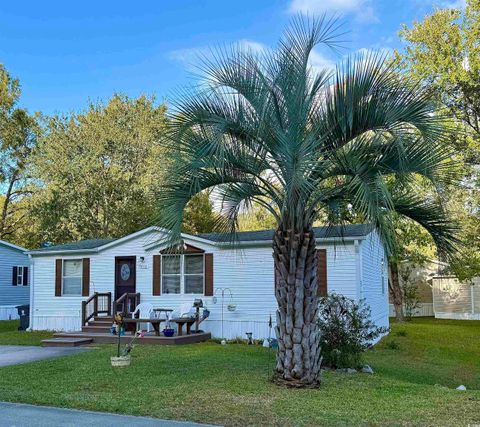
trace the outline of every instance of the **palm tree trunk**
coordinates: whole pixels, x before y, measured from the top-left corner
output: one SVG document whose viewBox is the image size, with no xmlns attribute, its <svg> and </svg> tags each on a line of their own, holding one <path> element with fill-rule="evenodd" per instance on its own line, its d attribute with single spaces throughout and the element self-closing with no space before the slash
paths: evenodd
<svg viewBox="0 0 480 427">
<path fill-rule="evenodd" d="M 396 319 L 397 322 L 404 322 L 403 305 L 403 299 L 402 290 L 400 285 L 399 278 L 398 266 L 396 262 L 390 262 L 389 265 L 390 272 L 389 287 L 390 292 L 392 296 L 392 299 L 395 311 Z"/>
<path fill-rule="evenodd" d="M 276 320 L 276 328 L 279 347 L 277 352 L 275 377 L 278 382 L 294 387 L 318 387 L 320 383 L 320 371 L 321 361 L 319 341 L 317 291 L 317 278 L 316 271 L 317 263 L 313 230 L 310 228 L 304 232 L 296 233 L 291 230 L 282 230 L 280 226 L 275 234 L 273 244 L 275 272 L 275 294 L 278 305 Z"/>
</svg>

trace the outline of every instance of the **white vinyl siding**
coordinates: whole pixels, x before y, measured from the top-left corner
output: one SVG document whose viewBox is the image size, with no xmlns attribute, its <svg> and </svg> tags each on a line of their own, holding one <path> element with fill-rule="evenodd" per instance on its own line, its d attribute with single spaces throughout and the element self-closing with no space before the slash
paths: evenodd
<svg viewBox="0 0 480 427">
<path fill-rule="evenodd" d="M 466 283 L 460 282 L 457 278 L 448 276 L 437 276 L 432 279 L 433 293 L 433 309 L 436 318 L 451 319 L 480 320 L 480 278 L 474 278 L 471 283 Z"/>
<path fill-rule="evenodd" d="M 24 254 L 21 250 L 5 245 L 0 242 L 0 320 L 7 320 L 10 318 L 19 318 L 15 306 L 29 303 L 29 286 L 12 286 L 12 274 L 14 266 L 21 266 L 25 267 L 29 265 L 29 261 L 28 256 Z M 23 285 L 23 276 L 22 283 Z"/>
<path fill-rule="evenodd" d="M 270 316 L 275 324 L 277 304 L 274 293 L 274 275 L 272 249 L 270 245 L 245 247 L 237 250 L 221 248 L 207 243 L 185 238 L 185 243 L 212 254 L 213 258 L 213 287 L 216 303 L 213 297 L 204 295 L 204 276 L 202 282 L 202 295 L 184 293 L 184 284 L 180 286 L 180 293 L 165 293 L 162 285 L 161 295 L 153 296 L 153 255 L 158 255 L 163 248 L 158 245 L 147 250 L 146 246 L 162 240 L 158 231 L 152 231 L 110 247 L 98 253 L 64 255 L 62 259 L 77 259 L 84 256 L 90 258 L 90 292 L 114 292 L 115 272 L 115 256 L 137 256 L 136 281 L 136 291 L 140 293 L 142 302 L 150 303 L 156 307 L 169 308 L 178 310 L 184 305 L 191 305 L 195 298 L 202 298 L 204 304 L 210 311 L 210 317 L 201 324 L 201 329 L 211 332 L 214 337 L 221 337 L 221 295 L 220 288 L 229 288 L 232 293 L 232 301 L 227 290 L 225 294 L 224 317 L 224 329 L 226 338 L 246 337 L 245 332 L 252 332 L 255 339 L 263 339 L 269 335 L 268 321 Z M 55 260 L 59 255 L 34 255 L 34 306 L 33 329 L 80 330 L 81 302 L 85 297 L 54 298 L 55 270 Z M 357 264 L 358 256 L 352 241 L 324 242 L 317 244 L 317 248 L 327 250 L 327 291 L 341 293 L 351 298 L 358 299 L 359 293 L 359 283 L 357 279 Z M 180 277 L 180 282 L 185 282 L 185 277 L 200 277 L 200 263 L 194 269 L 193 264 L 186 268 L 185 275 Z M 384 302 L 384 311 L 388 314 L 386 295 L 384 299 L 374 300 L 373 305 L 380 309 Z M 229 311 L 226 306 L 231 303 L 236 305 L 236 311 Z M 161 267 L 162 273 L 167 254 L 161 257 Z M 376 267 L 372 265 L 372 270 L 380 272 L 380 264 Z M 373 257 L 371 263 L 380 263 L 379 258 Z M 377 282 L 380 295 L 381 291 L 380 282 Z M 204 255 L 200 255 L 193 255 L 203 259 Z M 271 335 L 275 337 L 275 326 Z M 365 293 L 367 301 L 370 296 Z M 202 277 L 204 265 L 202 261 Z M 190 279 L 194 282 L 200 279 Z"/>
<path fill-rule="evenodd" d="M 389 326 L 388 315 L 389 315 L 388 294 L 388 275 L 386 255 L 383 246 L 377 233 L 373 232 L 368 235 L 366 239 L 361 241 L 359 250 L 360 258 L 360 298 L 365 300 L 371 310 L 372 319 L 378 326 Z"/>
</svg>

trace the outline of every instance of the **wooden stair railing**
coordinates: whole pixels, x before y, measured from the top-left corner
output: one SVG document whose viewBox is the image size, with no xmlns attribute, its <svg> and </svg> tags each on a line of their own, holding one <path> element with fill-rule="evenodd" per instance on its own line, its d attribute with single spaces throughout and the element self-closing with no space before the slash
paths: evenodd
<svg viewBox="0 0 480 427">
<path fill-rule="evenodd" d="M 101 314 L 105 314 L 108 316 L 112 316 L 112 296 L 111 292 L 107 292 L 103 293 L 96 292 L 86 300 L 82 302 L 82 326 L 86 325 L 90 319 Z"/>
<path fill-rule="evenodd" d="M 140 302 L 140 293 L 125 293 L 117 299 L 114 303 L 114 313 L 122 313 L 123 317 L 130 317 L 131 314 L 135 309 Z"/>
</svg>

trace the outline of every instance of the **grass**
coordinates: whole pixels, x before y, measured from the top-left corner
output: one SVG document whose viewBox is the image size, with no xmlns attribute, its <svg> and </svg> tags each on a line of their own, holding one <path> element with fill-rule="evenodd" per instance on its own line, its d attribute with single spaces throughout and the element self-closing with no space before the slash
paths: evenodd
<svg viewBox="0 0 480 427">
<path fill-rule="evenodd" d="M 320 390 L 290 390 L 273 385 L 268 380 L 274 365 L 274 352 L 259 346 L 232 344 L 225 346 L 212 342 L 177 347 L 139 346 L 132 353 L 132 366 L 123 370 L 110 367 L 109 357 L 115 353 L 114 346 L 102 346 L 94 350 L 69 357 L 0 368 L 0 400 L 79 408 L 228 425 L 279 425 L 283 426 L 344 425 L 421 425 L 444 426 L 480 424 L 480 370 L 479 361 L 480 321 L 443 321 L 424 318 L 400 326 L 393 324 L 391 335 L 366 354 L 366 360 L 375 370 L 375 375 L 326 372 Z M 453 389 L 461 383 L 469 389 L 464 393 Z M 395 340 L 398 349 L 389 349 L 388 342 Z M 1 345 L 5 332 L 0 334 Z"/>
<path fill-rule="evenodd" d="M 52 332 L 42 331 L 26 332 L 22 331 L 18 331 L 19 321 L 17 320 L 12 320 L 8 321 L 0 321 L 0 345 L 40 345 L 43 339 L 51 338 L 54 334 Z"/>
</svg>

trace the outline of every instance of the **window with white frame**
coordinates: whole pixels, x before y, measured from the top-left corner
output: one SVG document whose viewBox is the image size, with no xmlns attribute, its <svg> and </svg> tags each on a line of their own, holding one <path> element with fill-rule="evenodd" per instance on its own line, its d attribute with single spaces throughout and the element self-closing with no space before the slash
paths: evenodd
<svg viewBox="0 0 480 427">
<path fill-rule="evenodd" d="M 183 293 L 190 294 L 204 294 L 204 258 L 203 254 L 198 255 L 196 254 L 194 255 L 184 255 L 184 275 L 183 273 L 184 281 L 184 289 Z"/>
<path fill-rule="evenodd" d="M 162 255 L 162 293 L 167 294 L 179 294 L 181 291 L 181 255 Z"/>
<path fill-rule="evenodd" d="M 173 255 L 162 255 L 162 294 L 204 294 L 204 254 L 195 254 Z"/>
<path fill-rule="evenodd" d="M 82 280 L 83 268 L 81 259 L 77 259 L 73 260 L 63 260 L 62 291 L 62 295 L 73 295 L 77 296 L 82 294 Z"/>
<path fill-rule="evenodd" d="M 16 282 L 17 286 L 23 286 L 24 284 L 24 267 L 22 266 L 17 266 L 16 278 Z"/>
</svg>

